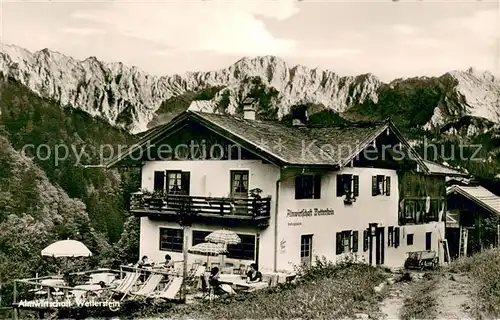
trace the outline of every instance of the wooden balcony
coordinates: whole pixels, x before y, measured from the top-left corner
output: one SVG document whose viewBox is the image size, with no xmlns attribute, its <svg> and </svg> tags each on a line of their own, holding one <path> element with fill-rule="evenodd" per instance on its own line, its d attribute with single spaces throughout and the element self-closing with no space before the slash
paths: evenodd
<svg viewBox="0 0 500 320">
<path fill-rule="evenodd" d="M 269 223 L 271 207 L 271 197 L 259 198 L 255 198 L 251 197 L 245 198 L 201 197 L 203 196 L 169 195 L 153 196 L 138 192 L 132 194 L 130 210 L 135 216 L 148 216 L 149 218 L 163 220 L 178 221 L 181 214 L 187 214 L 191 217 L 193 222 L 209 222 L 233 225 L 253 225 L 267 227 Z"/>
<path fill-rule="evenodd" d="M 445 220 L 446 204 L 446 198 L 442 197 L 431 197 L 428 205 L 429 207 L 427 212 L 427 197 L 405 197 L 400 199 L 399 218 L 399 225 L 425 224 L 427 223 L 439 221 L 440 212 L 442 211 L 441 221 Z M 403 207 L 401 207 L 402 199 L 403 201 Z"/>
</svg>

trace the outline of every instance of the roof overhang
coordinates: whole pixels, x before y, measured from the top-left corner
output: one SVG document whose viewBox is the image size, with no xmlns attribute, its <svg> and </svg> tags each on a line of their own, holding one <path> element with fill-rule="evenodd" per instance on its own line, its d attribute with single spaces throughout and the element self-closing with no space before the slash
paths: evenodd
<svg viewBox="0 0 500 320">
<path fill-rule="evenodd" d="M 122 166 L 126 167 L 135 166 L 142 166 L 143 162 L 138 160 L 134 163 L 130 164 L 124 162 L 124 160 L 130 157 L 135 152 L 140 151 L 144 152 L 148 149 L 146 145 L 153 140 L 166 138 L 182 129 L 182 122 L 191 119 L 207 128 L 209 130 L 222 136 L 229 141 L 235 144 L 241 145 L 242 147 L 264 160 L 276 166 L 283 166 L 288 163 L 282 158 L 264 149 L 242 137 L 223 128 L 207 120 L 193 112 L 188 110 L 161 127 L 148 133 L 138 142 L 131 147 L 124 153 L 114 158 L 107 163 L 105 167 L 109 169 L 109 168 Z M 145 146 L 146 149 L 142 150 Z"/>
<path fill-rule="evenodd" d="M 497 210 L 486 203 L 482 201 L 476 197 L 473 196 L 458 186 L 455 185 L 450 187 L 446 190 L 447 195 L 457 193 L 461 195 L 465 198 L 470 200 L 477 204 L 484 209 L 493 214 L 495 214 L 500 215 L 500 211 Z"/>
</svg>

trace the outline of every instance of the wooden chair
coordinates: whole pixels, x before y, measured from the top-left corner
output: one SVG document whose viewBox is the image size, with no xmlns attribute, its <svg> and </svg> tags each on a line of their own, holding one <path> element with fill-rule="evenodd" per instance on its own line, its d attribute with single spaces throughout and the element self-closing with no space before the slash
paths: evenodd
<svg viewBox="0 0 500 320">
<path fill-rule="evenodd" d="M 175 299 L 175 297 L 179 292 L 181 288 L 183 282 L 183 278 L 181 277 L 173 277 L 169 284 L 166 286 L 167 287 L 156 296 L 155 297 L 164 299 L 171 300 Z"/>
<path fill-rule="evenodd" d="M 138 291 L 134 292 L 130 292 L 134 295 L 140 296 L 147 297 L 151 296 L 162 280 L 164 276 L 161 274 L 152 274 L 141 287 Z"/>
<path fill-rule="evenodd" d="M 234 268 L 233 271 L 234 274 L 238 274 L 242 275 L 245 274 L 246 270 L 246 268 L 247 268 L 245 264 L 239 264 L 241 265 L 237 268 Z"/>
<path fill-rule="evenodd" d="M 140 273 L 134 272 L 127 272 L 125 277 L 123 278 L 121 283 L 117 287 L 112 289 L 112 292 L 109 298 L 110 301 L 116 293 L 121 294 L 122 294 L 122 298 L 119 300 L 121 301 L 125 298 L 127 294 L 131 291 L 133 287 L 137 282 L 140 276 Z"/>
</svg>

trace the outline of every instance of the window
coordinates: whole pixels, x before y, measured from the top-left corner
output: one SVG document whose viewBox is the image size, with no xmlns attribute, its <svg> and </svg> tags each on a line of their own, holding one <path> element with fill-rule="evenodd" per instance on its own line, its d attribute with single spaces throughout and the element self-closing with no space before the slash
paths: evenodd
<svg viewBox="0 0 500 320">
<path fill-rule="evenodd" d="M 301 258 L 301 262 L 304 264 L 310 264 L 312 259 L 312 235 L 302 235 L 301 237 L 300 254 Z"/>
<path fill-rule="evenodd" d="M 242 196 L 241 195 L 246 197 L 248 195 L 249 181 L 249 172 L 247 171 L 231 171 L 231 193 L 233 196 L 238 195 Z"/>
<path fill-rule="evenodd" d="M 407 244 L 408 246 L 413 245 L 414 239 L 414 235 L 412 234 L 407 234 Z"/>
<path fill-rule="evenodd" d="M 357 252 L 358 250 L 358 231 L 352 231 L 348 230 L 350 231 L 344 231 L 336 233 L 336 254 L 339 254 L 353 252 Z"/>
<path fill-rule="evenodd" d="M 174 171 L 167 171 L 166 173 L 167 177 L 166 182 L 166 190 L 168 194 L 172 194 L 189 195 L 190 191 L 190 172 Z"/>
<path fill-rule="evenodd" d="M 363 251 L 368 251 L 369 247 L 369 237 L 370 231 L 371 230 L 367 229 L 363 231 Z"/>
<path fill-rule="evenodd" d="M 347 196 L 352 198 L 353 197 L 358 197 L 359 195 L 359 176 L 355 175 L 345 174 L 341 174 L 343 175 L 337 175 L 337 197 Z"/>
<path fill-rule="evenodd" d="M 372 176 L 372 196 L 375 196 L 384 194 L 385 176 L 381 175 L 375 175 L 377 176 Z"/>
<path fill-rule="evenodd" d="M 164 228 L 160 228 L 160 250 L 164 251 L 181 252 L 183 251 L 183 229 Z"/>
<path fill-rule="evenodd" d="M 155 171 L 154 174 L 154 191 L 163 191 L 165 188 L 165 172 L 163 171 Z"/>
<path fill-rule="evenodd" d="M 200 243 L 206 242 L 205 239 L 205 237 L 209 235 L 212 232 L 208 231 L 193 230 L 192 233 L 192 246 L 193 246 Z"/>
<path fill-rule="evenodd" d="M 389 226 L 388 229 L 388 247 L 392 247 L 394 243 L 394 238 L 393 240 L 394 232 L 394 228 L 393 226 Z"/>
<path fill-rule="evenodd" d="M 425 239 L 426 243 L 425 244 L 426 250 L 431 250 L 432 244 L 432 232 L 427 232 L 426 235 L 426 241 Z"/>
<path fill-rule="evenodd" d="M 318 173 L 314 175 L 300 175 L 295 178 L 295 199 L 320 199 L 321 195 L 321 177 Z"/>
<path fill-rule="evenodd" d="M 229 258 L 247 260 L 255 260 L 255 236 L 253 235 L 238 234 L 241 240 L 240 244 L 230 245 L 227 246 L 228 252 L 226 256 Z"/>
</svg>

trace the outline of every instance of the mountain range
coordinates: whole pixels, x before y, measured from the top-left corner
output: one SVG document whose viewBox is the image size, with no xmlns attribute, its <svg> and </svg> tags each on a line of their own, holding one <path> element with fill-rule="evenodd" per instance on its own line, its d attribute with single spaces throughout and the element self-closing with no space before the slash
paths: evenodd
<svg viewBox="0 0 500 320">
<path fill-rule="evenodd" d="M 500 80 L 487 71 L 481 72 L 471 69 L 464 71 L 451 71 L 439 77 L 417 77 L 405 79 L 396 79 L 386 84 L 370 73 L 354 76 L 341 76 L 330 70 L 312 69 L 300 65 L 290 66 L 282 59 L 272 56 L 264 56 L 253 58 L 243 58 L 226 68 L 207 72 L 188 72 L 182 75 L 161 76 L 151 75 L 133 66 L 127 66 L 119 62 L 104 62 L 92 57 L 80 61 L 60 53 L 45 49 L 33 53 L 17 46 L 3 44 L 0 54 L 0 71 L 9 78 L 15 79 L 41 96 L 56 100 L 62 105 L 80 109 L 94 116 L 101 117 L 113 125 L 123 127 L 134 134 L 170 120 L 174 116 L 190 107 L 200 111 L 240 113 L 244 97 L 253 96 L 259 100 L 258 118 L 267 119 L 280 119 L 288 114 L 292 105 L 309 104 L 311 114 L 330 109 L 348 119 L 372 119 L 394 117 L 400 124 L 424 129 L 445 128 L 450 125 L 467 123 L 465 130 L 466 134 L 487 130 L 500 124 Z"/>
</svg>

